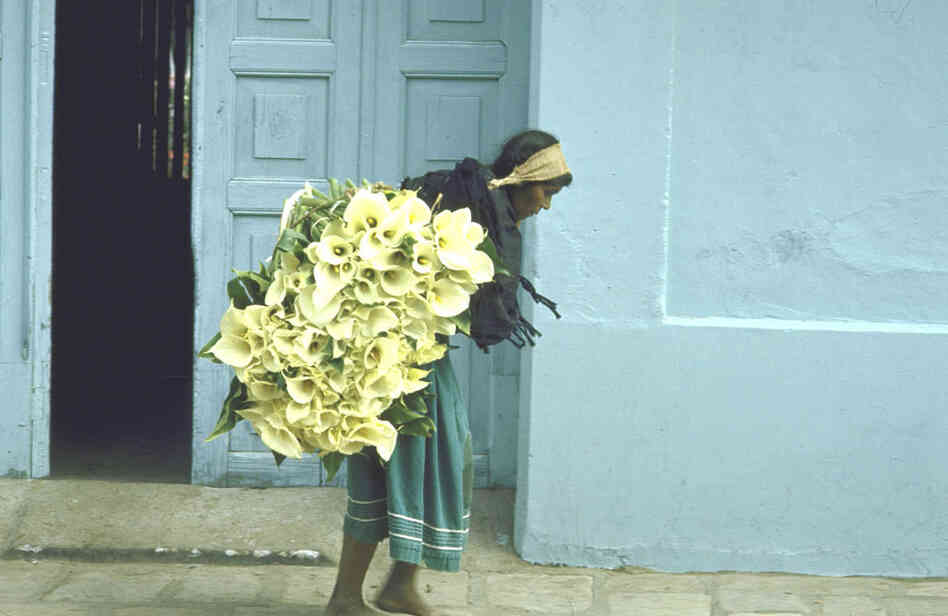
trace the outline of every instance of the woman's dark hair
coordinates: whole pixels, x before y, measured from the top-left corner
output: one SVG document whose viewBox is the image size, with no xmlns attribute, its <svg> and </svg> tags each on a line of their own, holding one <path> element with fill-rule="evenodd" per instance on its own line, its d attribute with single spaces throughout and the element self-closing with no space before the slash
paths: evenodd
<svg viewBox="0 0 948 616">
<path fill-rule="evenodd" d="M 500 154 L 491 166 L 491 170 L 495 177 L 502 178 L 510 175 L 515 167 L 526 161 L 530 156 L 543 149 L 560 142 L 555 136 L 540 130 L 529 130 L 518 134 L 507 140 L 502 149 Z M 528 182 L 523 185 L 541 183 L 561 187 L 570 185 L 572 181 L 572 173 L 567 173 L 561 176 L 541 182 Z"/>
</svg>

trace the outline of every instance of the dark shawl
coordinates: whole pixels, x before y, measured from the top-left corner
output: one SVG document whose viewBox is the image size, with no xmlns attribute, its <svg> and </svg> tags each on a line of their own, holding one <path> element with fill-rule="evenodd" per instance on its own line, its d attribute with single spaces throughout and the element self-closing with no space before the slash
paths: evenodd
<svg viewBox="0 0 948 616">
<path fill-rule="evenodd" d="M 471 299 L 471 337 L 479 347 L 486 352 L 487 347 L 507 339 L 519 348 L 526 344 L 535 345 L 534 338 L 542 334 L 521 314 L 517 300 L 517 287 L 522 286 L 536 302 L 545 305 L 560 319 L 555 303 L 536 292 L 531 282 L 520 274 L 521 236 L 516 224 L 516 215 L 504 189 L 489 190 L 487 184 L 493 177 L 492 173 L 472 158 L 466 158 L 455 166 L 454 170 L 442 170 L 430 172 L 419 178 L 404 178 L 402 189 L 417 190 L 419 197 L 431 206 L 442 196 L 438 208 L 448 210 L 470 207 L 473 220 L 482 225 L 495 245 L 504 265 L 511 275 L 496 274 L 494 281 L 481 286 Z"/>
</svg>

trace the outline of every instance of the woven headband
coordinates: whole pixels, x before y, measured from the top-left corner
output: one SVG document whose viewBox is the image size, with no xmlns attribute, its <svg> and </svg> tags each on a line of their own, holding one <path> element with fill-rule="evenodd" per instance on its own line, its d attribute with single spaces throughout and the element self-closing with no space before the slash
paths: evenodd
<svg viewBox="0 0 948 616">
<path fill-rule="evenodd" d="M 540 182 L 557 178 L 570 172 L 558 142 L 540 150 L 531 156 L 523 163 L 515 167 L 509 175 L 503 178 L 490 180 L 487 187 L 492 190 L 507 185 L 517 185 L 529 182 Z"/>
</svg>

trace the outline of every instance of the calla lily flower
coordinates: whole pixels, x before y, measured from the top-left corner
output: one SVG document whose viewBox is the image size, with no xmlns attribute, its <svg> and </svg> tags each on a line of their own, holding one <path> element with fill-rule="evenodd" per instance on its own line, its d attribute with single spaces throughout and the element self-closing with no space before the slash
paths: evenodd
<svg viewBox="0 0 948 616">
<path fill-rule="evenodd" d="M 284 286 L 287 292 L 297 294 L 301 293 L 304 288 L 311 283 L 311 271 L 299 270 L 284 277 Z"/>
<path fill-rule="evenodd" d="M 298 424 L 310 417 L 311 411 L 310 403 L 300 403 L 295 400 L 291 400 L 287 405 L 285 412 L 287 421 L 291 424 Z"/>
<path fill-rule="evenodd" d="M 401 243 L 405 235 L 409 230 L 409 212 L 403 209 L 399 209 L 390 213 L 381 223 L 375 233 L 381 243 L 389 248 L 395 248 Z"/>
<path fill-rule="evenodd" d="M 477 284 L 472 280 L 471 273 L 465 270 L 446 270 L 447 278 L 459 285 L 467 294 L 472 295 L 477 291 Z"/>
<path fill-rule="evenodd" d="M 277 305 L 282 303 L 286 296 L 285 275 L 282 270 L 275 270 L 273 281 L 272 281 L 267 290 L 265 297 L 265 301 L 266 305 Z"/>
<path fill-rule="evenodd" d="M 279 253 L 280 265 L 280 271 L 282 271 L 286 274 L 291 274 L 297 272 L 301 263 L 299 259 L 293 253 Z"/>
<path fill-rule="evenodd" d="M 470 275 L 473 282 L 477 284 L 483 284 L 493 280 L 495 272 L 493 261 L 484 251 L 474 251 L 471 261 Z"/>
<path fill-rule="evenodd" d="M 385 271 L 410 267 L 412 258 L 400 249 L 390 249 L 386 248 L 378 253 L 370 262 L 372 267 L 378 270 Z"/>
<path fill-rule="evenodd" d="M 442 267 L 440 262 L 437 257 L 437 253 L 433 243 L 425 241 L 415 243 L 412 248 L 412 267 L 414 271 L 422 275 L 431 273 L 437 271 Z"/>
<path fill-rule="evenodd" d="M 435 215 L 432 226 L 436 234 L 440 235 L 442 233 L 448 232 L 452 230 L 457 231 L 463 231 L 464 227 L 471 222 L 471 217 L 470 210 L 466 208 L 456 210 L 444 210 Z"/>
<path fill-rule="evenodd" d="M 431 312 L 438 316 L 445 317 L 451 317 L 456 316 L 468 308 L 470 301 L 470 296 L 457 284 L 447 279 L 435 282 L 430 289 L 426 299 Z"/>
<path fill-rule="evenodd" d="M 431 211 L 428 205 L 422 200 L 413 195 L 402 204 L 400 209 L 407 212 L 407 224 L 412 230 L 417 230 L 431 221 Z"/>
<path fill-rule="evenodd" d="M 276 400 L 284 396 L 283 391 L 278 387 L 276 383 L 266 380 L 251 379 L 247 385 L 253 398 L 260 401 L 267 401 Z"/>
<path fill-rule="evenodd" d="M 317 256 L 320 261 L 334 265 L 340 265 L 350 259 L 353 254 L 353 246 L 346 238 L 336 235 L 328 235 L 324 232 L 323 236 L 317 245 Z"/>
<path fill-rule="evenodd" d="M 271 449 L 288 457 L 297 458 L 302 458 L 302 448 L 298 440 L 292 432 L 280 423 L 279 418 L 275 418 L 272 404 L 267 406 L 262 405 L 236 410 L 237 414 L 249 420 L 262 441 Z"/>
<path fill-rule="evenodd" d="M 318 264 L 315 270 L 315 282 L 318 287 L 329 289 L 333 289 L 334 294 L 340 290 L 352 281 L 357 272 L 356 267 L 351 263 L 346 261 L 339 265 L 332 265 L 328 263 L 322 262 Z"/>
<path fill-rule="evenodd" d="M 411 319 L 403 323 L 402 332 L 406 335 L 416 340 L 424 339 L 428 334 L 428 327 L 425 320 L 420 319 Z"/>
<path fill-rule="evenodd" d="M 402 387 L 404 393 L 411 393 L 422 390 L 430 384 L 422 379 L 430 374 L 430 370 L 426 370 L 410 367 L 404 367 L 402 371 L 403 382 Z"/>
<path fill-rule="evenodd" d="M 321 431 L 324 431 L 336 426 L 341 422 L 342 418 L 341 414 L 333 409 L 325 408 L 317 411 L 314 414 L 315 421 L 314 428 Z"/>
<path fill-rule="evenodd" d="M 402 383 L 401 372 L 397 369 L 391 369 L 385 372 L 378 370 L 371 370 L 365 376 L 362 389 L 363 393 L 370 397 L 376 397 L 393 398 L 400 394 Z"/>
<path fill-rule="evenodd" d="M 359 231 L 370 230 L 374 229 L 386 218 L 390 211 L 387 199 L 383 194 L 371 192 L 362 188 L 355 193 L 344 211 L 343 218 L 350 228 Z"/>
<path fill-rule="evenodd" d="M 363 362 L 367 370 L 376 369 L 385 373 L 396 364 L 398 360 L 398 341 L 393 337 L 377 337 L 371 342 L 364 352 Z"/>
<path fill-rule="evenodd" d="M 210 351 L 217 359 L 226 364 L 235 367 L 245 367 L 253 360 L 253 354 L 251 348 L 250 343 L 242 337 L 230 335 L 222 335 L 219 341 L 211 347 Z"/>
<path fill-rule="evenodd" d="M 443 233 L 439 233 L 436 239 L 436 251 L 440 262 L 447 268 L 454 270 L 467 270 L 470 266 L 470 262 L 474 248 L 459 230 L 452 228 Z"/>
<path fill-rule="evenodd" d="M 232 302 L 220 320 L 220 330 L 221 334 L 227 336 L 242 337 L 248 328 L 247 320 L 244 311 L 237 309 Z"/>
<path fill-rule="evenodd" d="M 339 318 L 327 324 L 326 328 L 329 335 L 335 339 L 347 339 L 353 337 L 353 328 L 355 321 L 352 317 L 348 318 Z"/>
<path fill-rule="evenodd" d="M 379 293 L 379 290 L 376 284 L 372 284 L 362 279 L 357 279 L 352 287 L 355 297 L 361 304 L 368 305 L 379 303 L 382 299 Z"/>
<path fill-rule="evenodd" d="M 430 312 L 428 308 L 427 303 L 423 297 L 412 294 L 405 298 L 404 305 L 408 315 L 415 319 L 426 319 L 430 317 Z"/>
<path fill-rule="evenodd" d="M 311 285 L 305 288 L 297 297 L 297 304 L 300 312 L 313 324 L 319 326 L 325 326 L 337 315 L 343 299 L 338 295 L 339 288 L 335 287 Z"/>
<path fill-rule="evenodd" d="M 352 441 L 364 445 L 374 446 L 382 459 L 386 461 L 390 459 L 396 445 L 398 433 L 390 422 L 378 419 L 363 422 L 348 434 L 348 438 Z"/>
<path fill-rule="evenodd" d="M 435 333 L 450 336 L 457 334 L 457 325 L 452 321 L 444 319 L 435 319 L 434 326 Z"/>
<path fill-rule="evenodd" d="M 303 333 L 295 338 L 293 342 L 293 351 L 307 364 L 315 365 L 325 360 L 329 354 L 328 339 L 317 330 L 313 328 L 305 328 Z"/>
<path fill-rule="evenodd" d="M 267 371 L 277 373 L 281 372 L 285 366 L 284 362 L 273 348 L 266 348 L 261 355 L 261 362 Z"/>
<path fill-rule="evenodd" d="M 271 335 L 271 342 L 277 353 L 283 356 L 289 355 L 295 351 L 294 342 L 295 338 L 299 335 L 299 331 L 291 329 L 275 329 Z"/>
<path fill-rule="evenodd" d="M 477 247 L 484 241 L 485 235 L 484 228 L 478 223 L 474 222 L 470 222 L 463 227 L 465 237 L 472 247 Z"/>
<path fill-rule="evenodd" d="M 409 291 L 415 284 L 415 279 L 410 270 L 404 268 L 382 271 L 381 280 L 381 285 L 383 290 L 390 295 L 398 297 L 403 295 Z"/>
<path fill-rule="evenodd" d="M 358 256 L 365 261 L 370 261 L 384 251 L 388 249 L 387 245 L 383 241 L 377 229 L 372 229 L 366 231 L 361 237 L 359 245 Z"/>
<path fill-rule="evenodd" d="M 287 387 L 287 391 L 292 399 L 299 404 L 307 404 L 312 401 L 318 390 L 316 381 L 312 377 L 305 375 L 285 379 Z"/>
<path fill-rule="evenodd" d="M 374 337 L 397 326 L 398 322 L 398 318 L 392 310 L 384 306 L 377 306 L 370 310 L 364 324 L 364 331 L 367 331 L 367 335 Z"/>
</svg>

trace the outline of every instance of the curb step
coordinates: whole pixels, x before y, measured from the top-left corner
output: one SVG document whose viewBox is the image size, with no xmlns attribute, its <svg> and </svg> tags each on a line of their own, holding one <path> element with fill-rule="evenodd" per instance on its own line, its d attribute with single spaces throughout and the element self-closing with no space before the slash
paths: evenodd
<svg viewBox="0 0 948 616">
<path fill-rule="evenodd" d="M 26 544 L 11 549 L 0 555 L 1 560 L 22 560 L 36 562 L 43 560 L 61 560 L 96 563 L 123 562 L 142 562 L 175 564 L 192 563 L 245 566 L 278 564 L 283 565 L 333 567 L 337 564 L 315 550 L 272 551 L 268 550 L 218 550 L 159 547 L 153 549 L 135 548 L 131 549 L 115 548 L 88 548 L 41 546 Z"/>
</svg>

